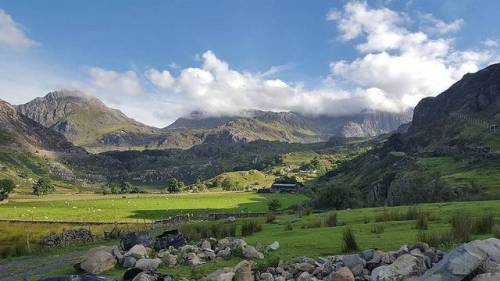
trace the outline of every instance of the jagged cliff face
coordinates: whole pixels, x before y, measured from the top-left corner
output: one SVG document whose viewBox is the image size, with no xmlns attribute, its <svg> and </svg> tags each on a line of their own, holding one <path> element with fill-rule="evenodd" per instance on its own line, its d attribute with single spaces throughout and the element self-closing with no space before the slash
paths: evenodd
<svg viewBox="0 0 500 281">
<path fill-rule="evenodd" d="M 15 107 L 4 101 L 0 100 L 0 145 L 27 151 L 43 150 L 57 152 L 80 153 L 86 153 L 83 149 L 76 147 L 71 143 L 61 134 L 49 129 L 20 113 Z"/>
<path fill-rule="evenodd" d="M 41 124 L 63 134 L 72 142 L 79 145 L 90 146 L 99 145 L 100 139 L 105 138 L 109 134 L 120 133 L 124 132 L 134 134 L 152 134 L 157 130 L 129 118 L 118 110 L 109 108 L 97 98 L 86 95 L 80 92 L 72 91 L 58 91 L 47 94 L 45 97 L 37 98 L 30 102 L 16 107 L 21 113 Z"/>
</svg>

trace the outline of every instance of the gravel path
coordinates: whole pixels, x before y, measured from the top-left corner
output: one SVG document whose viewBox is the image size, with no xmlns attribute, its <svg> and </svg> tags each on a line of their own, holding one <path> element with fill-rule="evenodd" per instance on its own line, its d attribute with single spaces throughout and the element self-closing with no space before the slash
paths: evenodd
<svg viewBox="0 0 500 281">
<path fill-rule="evenodd" d="M 0 281 L 15 281 L 26 280 L 30 277 L 39 275 L 48 272 L 67 267 L 70 267 L 77 263 L 79 258 L 85 251 L 79 251 L 60 255 L 33 257 L 22 258 L 10 261 L 0 261 Z"/>
</svg>

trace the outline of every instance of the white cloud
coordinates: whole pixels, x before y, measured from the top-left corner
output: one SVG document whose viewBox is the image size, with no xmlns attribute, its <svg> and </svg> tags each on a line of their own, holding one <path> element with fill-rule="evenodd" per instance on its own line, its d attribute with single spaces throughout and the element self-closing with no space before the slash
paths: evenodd
<svg viewBox="0 0 500 281">
<path fill-rule="evenodd" d="M 464 23 L 464 19 L 457 19 L 450 22 L 446 22 L 433 16 L 432 14 L 423 14 L 420 18 L 423 23 L 423 27 L 425 31 L 432 34 L 432 33 L 444 35 L 444 34 L 456 32 L 462 27 Z"/>
<path fill-rule="evenodd" d="M 499 43 L 495 40 L 491 39 L 487 39 L 481 42 L 484 46 L 491 48 L 495 48 L 499 46 Z"/>
<path fill-rule="evenodd" d="M 174 78 L 173 78 L 168 70 L 160 71 L 159 71 L 155 69 L 149 69 L 145 74 L 146 78 L 148 79 L 155 85 L 162 89 L 170 89 L 172 86 L 174 82 Z"/>
<path fill-rule="evenodd" d="M 430 32 L 418 31 L 410 31 L 404 14 L 384 8 L 371 8 L 365 2 L 353 1 L 346 4 L 343 10 L 331 12 L 326 19 L 337 22 L 342 39 L 348 41 L 356 39 L 362 41 L 355 47 L 360 51 L 361 56 L 351 61 L 339 61 L 331 63 L 331 74 L 334 81 L 348 81 L 356 87 L 364 89 L 366 98 L 370 101 L 371 105 L 379 109 L 394 110 L 402 110 L 415 105 L 423 97 L 437 95 L 463 76 L 466 72 L 474 72 L 493 59 L 493 55 L 486 51 L 470 50 L 462 51 L 456 50 L 452 39 L 433 36 Z M 435 18 L 431 15 L 426 15 L 427 20 L 432 22 L 433 32 L 440 34 L 456 31 L 463 23 L 459 20 L 448 24 Z"/>
<path fill-rule="evenodd" d="M 122 73 L 97 67 L 92 67 L 89 72 L 91 78 L 91 82 L 92 86 L 96 87 L 100 90 L 105 91 L 109 91 L 112 93 L 124 94 L 129 95 L 135 95 L 139 94 L 143 91 L 140 82 L 140 80 L 135 71 L 127 71 Z"/>
<path fill-rule="evenodd" d="M 0 46 L 5 46 L 10 48 L 19 49 L 27 49 L 38 44 L 31 39 L 26 36 L 20 25 L 13 20 L 12 17 L 3 10 L 0 9 Z"/>
</svg>

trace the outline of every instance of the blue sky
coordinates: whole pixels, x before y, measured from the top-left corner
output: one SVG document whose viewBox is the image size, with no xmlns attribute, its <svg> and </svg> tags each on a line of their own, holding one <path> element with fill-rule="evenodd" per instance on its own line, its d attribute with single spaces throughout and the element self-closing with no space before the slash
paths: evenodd
<svg viewBox="0 0 500 281">
<path fill-rule="evenodd" d="M 498 60 L 497 49 L 500 41 L 499 18 L 500 2 L 463 0 L 434 1 L 430 0 L 356 1 L 237 1 L 233 0 L 219 1 L 73 1 L 41 0 L 37 1 L 1 0 L 0 5 L 4 18 L 0 17 L 0 60 L 0 98 L 18 104 L 57 88 L 78 89 L 101 98 L 111 106 L 119 108 L 136 119 L 157 126 L 162 126 L 194 109 L 201 109 L 211 114 L 234 114 L 247 107 L 269 110 L 294 110 L 306 113 L 341 114 L 355 112 L 365 107 L 393 111 L 404 110 L 424 96 L 435 95 L 469 71 L 474 71 Z M 421 77 L 427 67 L 441 70 L 428 77 Z M 13 26 L 25 40 L 18 35 L 4 31 Z M 412 45 L 421 47 L 411 49 L 405 42 L 416 40 Z M 404 81 L 405 85 L 394 84 L 393 79 Z M 418 55 L 414 49 L 425 50 Z"/>
</svg>

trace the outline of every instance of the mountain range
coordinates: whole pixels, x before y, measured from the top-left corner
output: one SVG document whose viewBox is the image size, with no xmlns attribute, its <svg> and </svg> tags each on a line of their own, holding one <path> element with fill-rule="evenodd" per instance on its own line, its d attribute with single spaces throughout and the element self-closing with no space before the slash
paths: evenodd
<svg viewBox="0 0 500 281">
<path fill-rule="evenodd" d="M 230 143 L 239 142 L 243 143 L 259 140 L 263 140 L 296 143 L 309 143 L 326 141 L 331 137 L 370 137 L 392 131 L 411 120 L 411 111 L 400 113 L 393 113 L 367 110 L 356 114 L 341 116 L 309 116 L 293 112 L 274 112 L 254 110 L 246 110 L 235 116 L 208 116 L 200 111 L 194 112 L 188 117 L 180 118 L 165 128 L 154 128 L 133 120 L 118 110 L 109 108 L 97 98 L 75 91 L 56 91 L 16 107 L 19 112 L 50 129 L 65 135 L 68 140 L 93 152 L 111 151 L 109 150 L 188 148 L 203 143 Z"/>
</svg>

